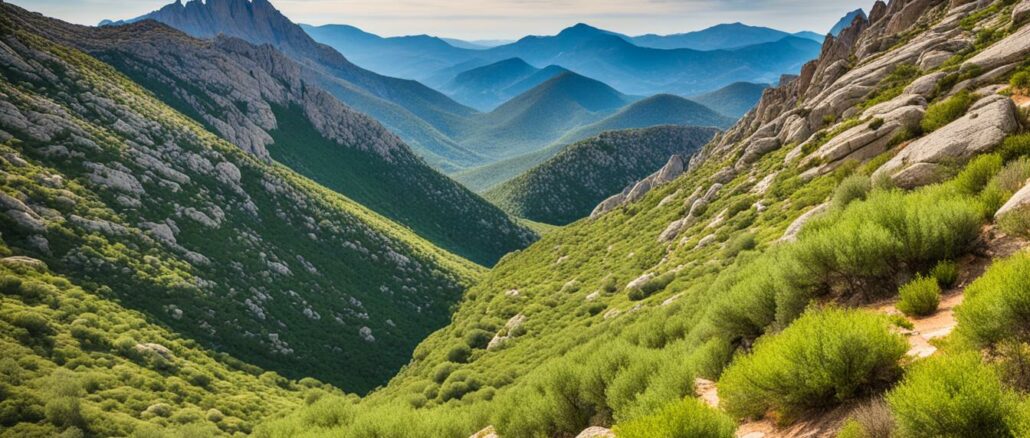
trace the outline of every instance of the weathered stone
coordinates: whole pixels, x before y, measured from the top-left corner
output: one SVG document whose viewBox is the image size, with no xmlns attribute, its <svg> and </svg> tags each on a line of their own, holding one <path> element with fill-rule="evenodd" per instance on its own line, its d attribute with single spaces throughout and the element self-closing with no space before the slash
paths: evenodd
<svg viewBox="0 0 1030 438">
<path fill-rule="evenodd" d="M 889 176 L 899 186 L 909 188 L 936 182 L 938 177 L 943 175 L 938 170 L 939 165 L 948 164 L 960 164 L 980 153 L 988 152 L 1001 143 L 1005 137 L 1019 129 L 1019 124 L 1015 115 L 1015 107 L 1011 100 L 1004 96 L 995 95 L 986 97 L 975 103 L 966 115 L 928 135 L 913 142 L 875 172 L 874 178 L 883 175 Z"/>
<path fill-rule="evenodd" d="M 914 94 L 927 98 L 933 96 L 936 91 L 938 82 L 947 74 L 943 72 L 936 72 L 934 73 L 928 74 L 916 79 L 904 89 L 903 93 L 910 95 Z"/>
<path fill-rule="evenodd" d="M 996 213 L 995 217 L 1000 218 L 1014 211 L 1030 208 L 1030 183 L 1027 183 L 1000 208 Z"/>
<path fill-rule="evenodd" d="M 1023 26 L 1007 37 L 985 49 L 967 61 L 963 65 L 964 68 L 971 65 L 977 65 L 983 70 L 990 70 L 1003 65 L 1024 61 L 1030 53 L 1030 26 Z"/>
<path fill-rule="evenodd" d="M 603 427 L 596 426 L 585 429 L 575 437 L 577 438 L 614 438 L 616 437 L 615 433 L 611 430 Z"/>
<path fill-rule="evenodd" d="M 797 237 L 805 225 L 815 217 L 829 210 L 830 205 L 828 202 L 817 206 L 811 209 L 797 218 L 795 221 L 790 224 L 779 241 L 790 242 L 797 240 Z"/>
<path fill-rule="evenodd" d="M 1023 0 L 1014 6 L 1012 14 L 1012 20 L 1013 26 L 1019 26 L 1023 24 L 1030 16 L 1030 0 Z"/>
</svg>

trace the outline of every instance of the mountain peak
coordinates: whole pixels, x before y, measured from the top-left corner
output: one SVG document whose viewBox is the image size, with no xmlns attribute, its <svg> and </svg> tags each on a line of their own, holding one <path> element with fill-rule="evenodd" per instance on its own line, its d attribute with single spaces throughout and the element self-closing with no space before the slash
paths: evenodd
<svg viewBox="0 0 1030 438">
<path fill-rule="evenodd" d="M 867 18 L 867 17 L 863 9 L 859 8 L 848 13 L 843 17 L 833 26 L 829 32 L 831 35 L 836 36 L 851 25 L 857 17 Z"/>
</svg>

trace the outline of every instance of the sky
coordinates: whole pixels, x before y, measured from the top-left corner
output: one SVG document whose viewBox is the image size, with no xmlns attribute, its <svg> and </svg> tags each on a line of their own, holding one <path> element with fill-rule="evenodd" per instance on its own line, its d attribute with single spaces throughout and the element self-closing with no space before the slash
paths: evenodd
<svg viewBox="0 0 1030 438">
<path fill-rule="evenodd" d="M 651 33 L 664 34 L 688 32 L 721 23 L 737 22 L 770 27 L 792 32 L 807 30 L 824 33 L 846 12 L 859 8 L 868 9 L 874 0 L 391 0 L 271 0 L 273 4 L 294 22 L 312 24 L 349 24 L 383 36 L 422 34 L 465 39 L 514 39 L 526 35 L 550 35 L 576 23 L 583 22 L 609 30 L 632 35 Z M 142 15 L 175 0 L 8 0 L 22 7 L 70 22 L 93 25 L 103 19 L 123 19 Z"/>
</svg>

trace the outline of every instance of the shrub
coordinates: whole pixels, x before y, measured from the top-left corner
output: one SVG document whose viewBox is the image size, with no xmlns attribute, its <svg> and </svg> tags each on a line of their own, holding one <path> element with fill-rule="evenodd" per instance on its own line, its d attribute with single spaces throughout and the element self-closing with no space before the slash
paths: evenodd
<svg viewBox="0 0 1030 438">
<path fill-rule="evenodd" d="M 1003 166 L 1003 161 L 1000 155 L 994 154 L 986 154 L 978 157 L 969 163 L 954 179 L 954 183 L 959 190 L 963 193 L 972 195 L 978 193 L 985 188 L 992 178 L 1000 172 Z"/>
<path fill-rule="evenodd" d="M 667 273 L 654 277 L 640 286 L 630 289 L 628 293 L 628 298 L 632 300 L 640 300 L 666 288 L 675 278 L 675 272 L 667 272 Z"/>
<path fill-rule="evenodd" d="M 931 270 L 930 274 L 937 282 L 940 287 L 949 289 L 955 286 L 957 282 L 959 273 L 957 264 L 955 262 L 948 260 L 942 260 Z"/>
<path fill-rule="evenodd" d="M 1010 78 L 1010 87 L 1014 89 L 1019 90 L 1023 92 L 1030 90 L 1030 71 L 1023 70 L 1016 73 Z"/>
<path fill-rule="evenodd" d="M 832 202 L 834 208 L 842 209 L 855 200 L 864 200 L 872 187 L 870 178 L 863 175 L 853 175 L 844 179 L 838 186 L 833 195 Z"/>
<path fill-rule="evenodd" d="M 449 351 L 447 355 L 447 359 L 452 362 L 459 363 L 463 363 L 467 362 L 471 353 L 471 349 L 466 345 L 459 345 L 454 347 Z"/>
<path fill-rule="evenodd" d="M 1030 156 L 1030 133 L 1024 133 L 1010 136 L 1005 139 L 1000 148 L 1000 152 L 1005 159 L 1011 159 L 1023 156 Z"/>
<path fill-rule="evenodd" d="M 725 258 L 732 258 L 743 251 L 755 249 L 756 245 L 755 235 L 752 233 L 740 233 L 726 244 L 722 251 L 722 256 Z"/>
<path fill-rule="evenodd" d="M 733 437 L 737 426 L 733 420 L 724 414 L 707 406 L 695 399 L 687 398 L 669 405 L 653 415 L 639 418 L 615 426 L 615 434 L 622 438 L 724 438 Z"/>
<path fill-rule="evenodd" d="M 992 181 L 992 184 L 997 184 L 997 186 L 1007 194 L 1016 192 L 1022 188 L 1030 178 L 1030 157 L 1020 157 L 1020 158 L 1012 160 L 998 173 Z"/>
<path fill-rule="evenodd" d="M 465 341 L 468 346 L 473 349 L 481 349 L 486 347 L 492 338 L 493 334 L 481 329 L 473 329 L 466 334 Z"/>
<path fill-rule="evenodd" d="M 854 419 L 850 419 L 845 422 L 843 426 L 836 436 L 838 438 L 869 438 L 865 432 L 861 424 Z"/>
<path fill-rule="evenodd" d="M 964 115 L 975 99 L 972 94 L 967 91 L 962 91 L 953 96 L 941 101 L 930 105 L 927 109 L 923 119 L 920 124 L 923 131 L 928 133 L 940 128 Z"/>
<path fill-rule="evenodd" d="M 976 352 L 956 355 L 933 357 L 918 364 L 908 372 L 901 384 L 887 395 L 887 399 L 903 436 L 980 437 L 1011 437 L 1005 423 L 1014 414 L 1015 406 L 1014 395 L 1003 387 L 996 373 L 989 367 L 981 363 Z"/>
<path fill-rule="evenodd" d="M 917 276 L 916 279 L 905 285 L 900 290 L 900 300 L 897 305 L 897 309 L 910 316 L 926 316 L 935 312 L 939 304 L 941 290 L 936 278 Z"/>
<path fill-rule="evenodd" d="M 1007 213 L 998 219 L 998 223 L 1002 231 L 1008 234 L 1030 238 L 1030 208 L 1025 207 L 1021 207 Z"/>
<path fill-rule="evenodd" d="M 964 302 L 956 311 L 959 332 L 977 344 L 983 346 L 993 345 L 1003 340 L 1011 339 L 1025 342 L 1030 340 L 1030 334 L 1024 328 L 1030 326 L 1030 254 L 1023 253 L 995 263 L 979 278 L 966 288 Z"/>
<path fill-rule="evenodd" d="M 439 384 L 444 382 L 451 373 L 455 370 L 457 366 L 452 362 L 445 362 L 436 366 L 433 371 L 433 381 Z"/>
<path fill-rule="evenodd" d="M 0 293 L 12 295 L 20 293 L 21 288 L 22 284 L 22 280 L 16 276 L 8 275 L 0 276 Z"/>
<path fill-rule="evenodd" d="M 895 423 L 890 411 L 889 407 L 883 398 L 879 397 L 864 403 L 854 410 L 851 418 L 861 427 L 864 438 L 891 438 L 895 429 Z"/>
<path fill-rule="evenodd" d="M 884 316 L 862 311 L 831 308 L 809 311 L 780 333 L 760 340 L 751 355 L 738 358 L 724 373 L 720 382 L 720 392 L 725 410 L 738 417 L 758 416 L 771 409 L 789 417 L 804 408 L 828 406 L 877 389 L 892 381 L 899 372 L 898 360 L 906 353 L 907 344 L 902 336 L 891 332 L 888 321 Z"/>
</svg>

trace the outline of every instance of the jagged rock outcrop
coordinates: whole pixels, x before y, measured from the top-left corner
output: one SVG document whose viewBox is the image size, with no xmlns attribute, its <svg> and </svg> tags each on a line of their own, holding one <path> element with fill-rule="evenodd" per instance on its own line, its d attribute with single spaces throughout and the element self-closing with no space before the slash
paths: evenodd
<svg viewBox="0 0 1030 438">
<path fill-rule="evenodd" d="M 988 152 L 1001 143 L 1005 137 L 1019 129 L 1019 123 L 1016 117 L 1014 104 L 1007 96 L 993 95 L 981 99 L 972 106 L 966 115 L 932 133 L 913 142 L 875 172 L 874 177 L 887 176 L 899 187 L 911 188 L 939 181 L 949 174 L 948 167 L 964 163 L 977 154 Z"/>
<path fill-rule="evenodd" d="M 590 218 L 594 219 L 620 206 L 637 201 L 642 198 L 649 192 L 656 187 L 672 181 L 684 172 L 685 167 L 683 158 L 679 155 L 673 155 L 665 165 L 655 173 L 628 187 L 618 194 L 614 195 L 603 201 L 591 212 Z"/>
</svg>

